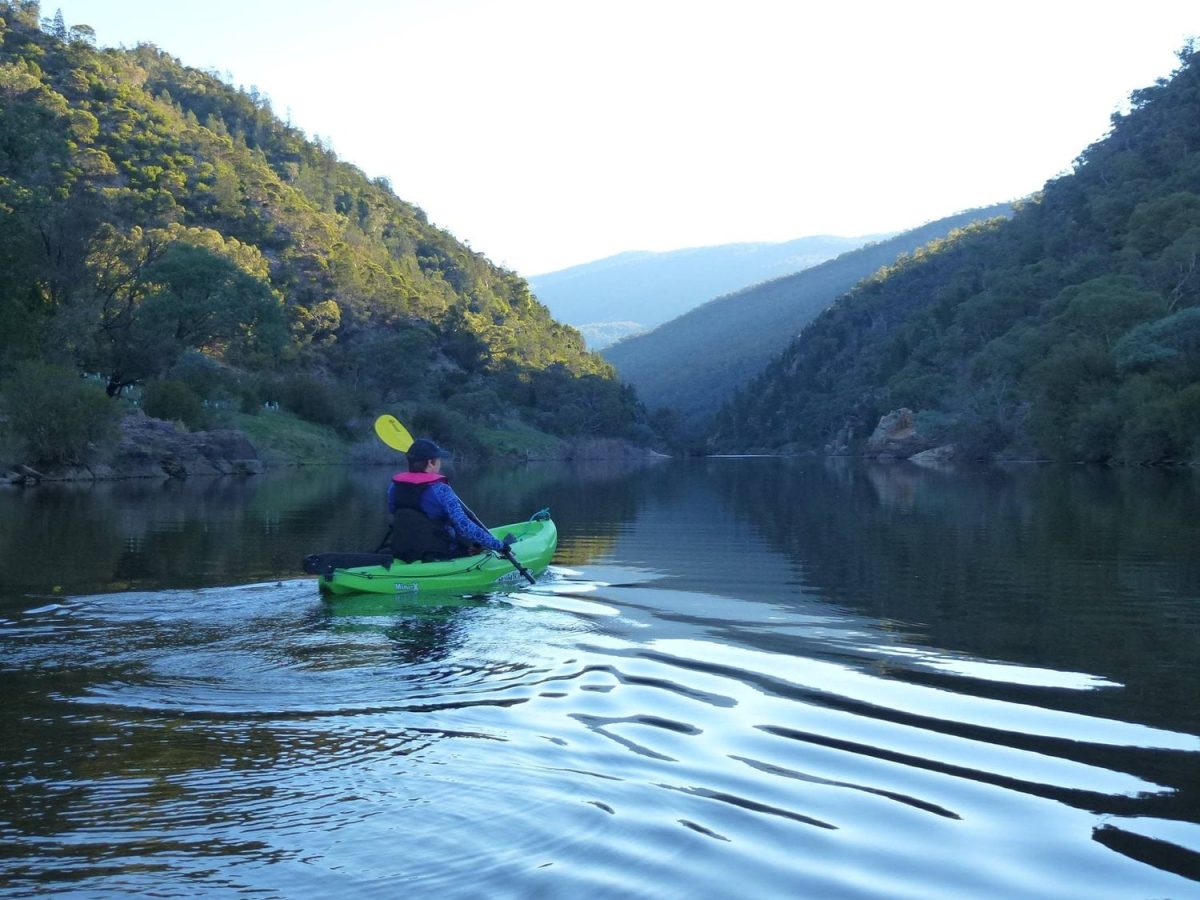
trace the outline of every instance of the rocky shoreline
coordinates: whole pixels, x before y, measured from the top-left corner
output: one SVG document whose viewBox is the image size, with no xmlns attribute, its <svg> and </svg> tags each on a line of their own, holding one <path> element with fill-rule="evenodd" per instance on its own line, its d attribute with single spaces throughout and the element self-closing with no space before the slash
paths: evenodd
<svg viewBox="0 0 1200 900">
<path fill-rule="evenodd" d="M 223 430 L 189 433 L 172 423 L 138 414 L 125 416 L 120 425 L 120 435 L 115 447 L 105 453 L 98 453 L 95 461 L 84 464 L 41 469 L 28 465 L 16 465 L 2 475 L 0 480 L 13 484 L 31 484 L 47 481 L 109 480 L 138 478 L 185 478 L 195 475 L 254 475 L 265 468 L 258 452 L 245 435 L 237 430 Z"/>
</svg>

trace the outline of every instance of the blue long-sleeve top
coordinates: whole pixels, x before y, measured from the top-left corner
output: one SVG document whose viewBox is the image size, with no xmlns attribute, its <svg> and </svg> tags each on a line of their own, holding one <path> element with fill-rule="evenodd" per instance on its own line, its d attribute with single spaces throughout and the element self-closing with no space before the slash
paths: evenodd
<svg viewBox="0 0 1200 900">
<path fill-rule="evenodd" d="M 452 538 L 463 547 L 475 542 L 488 549 L 497 551 L 505 549 L 503 543 L 472 519 L 461 500 L 443 476 L 423 473 L 398 473 L 388 488 L 387 505 L 389 514 L 395 513 L 395 486 L 397 482 L 412 484 L 430 483 L 421 495 L 419 503 L 421 511 L 432 520 L 446 523 L 453 533 Z"/>
</svg>

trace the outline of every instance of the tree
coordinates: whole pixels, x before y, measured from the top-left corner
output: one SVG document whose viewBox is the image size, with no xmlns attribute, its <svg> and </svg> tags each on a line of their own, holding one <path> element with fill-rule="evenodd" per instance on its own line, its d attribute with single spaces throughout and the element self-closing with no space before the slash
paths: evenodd
<svg viewBox="0 0 1200 900">
<path fill-rule="evenodd" d="M 1177 367 L 1195 377 L 1200 375 L 1200 308 L 1191 307 L 1161 319 L 1139 325 L 1120 339 L 1114 347 L 1114 358 L 1119 369 L 1137 371 L 1166 367 Z"/>
<path fill-rule="evenodd" d="M 169 247 L 164 254 L 147 268 L 144 278 L 154 287 L 142 306 L 141 314 L 148 323 L 155 323 L 181 351 L 186 348 L 208 350 L 219 356 L 238 349 L 250 349 L 265 342 L 265 349 L 278 349 L 283 325 L 281 302 L 266 282 L 248 275 L 231 261 L 207 249 L 184 243 L 177 243 Z"/>
<path fill-rule="evenodd" d="M 95 30 L 91 26 L 84 24 L 78 24 L 70 27 L 68 34 L 69 39 L 72 44 L 85 44 L 89 46 L 95 46 Z"/>
<path fill-rule="evenodd" d="M 1161 296 L 1145 288 L 1138 279 L 1128 276 L 1102 276 L 1064 290 L 1059 300 L 1066 305 L 1059 321 L 1070 331 L 1099 338 L 1109 346 L 1132 326 L 1161 313 L 1165 309 Z"/>
<path fill-rule="evenodd" d="M 39 362 L 26 362 L 19 366 L 11 379 L 6 382 L 3 397 L 8 429 L 23 445 L 24 450 L 34 462 L 61 463 L 81 463 L 93 445 L 111 437 L 115 432 L 119 409 L 107 399 L 99 383 L 82 379 L 71 369 Z"/>
<path fill-rule="evenodd" d="M 42 24 L 43 30 L 60 41 L 66 41 L 68 37 L 68 32 L 61 8 L 59 8 L 53 17 L 43 19 Z"/>
<path fill-rule="evenodd" d="M 110 396 L 165 371 L 187 349 L 201 350 L 218 358 L 241 358 L 276 354 L 287 341 L 281 301 L 266 282 L 247 273 L 231 260 L 204 247 L 182 242 L 159 245 L 154 237 L 136 234 L 129 238 L 114 236 L 103 252 L 95 254 L 93 262 L 99 269 L 100 318 L 92 365 L 107 373 Z"/>
</svg>

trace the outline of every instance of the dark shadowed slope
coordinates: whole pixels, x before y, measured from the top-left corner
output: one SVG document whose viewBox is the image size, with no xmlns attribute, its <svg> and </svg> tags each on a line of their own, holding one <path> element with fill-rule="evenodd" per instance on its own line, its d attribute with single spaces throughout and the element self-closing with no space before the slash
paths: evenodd
<svg viewBox="0 0 1200 900">
<path fill-rule="evenodd" d="M 603 355 L 614 364 L 621 378 L 635 387 L 648 407 L 670 407 L 687 419 L 697 419 L 711 413 L 777 356 L 809 321 L 861 279 L 894 262 L 896 258 L 971 222 L 1011 214 L 1011 205 L 1003 204 L 946 217 L 892 238 L 849 251 L 820 265 L 712 300 L 646 334 L 632 337 L 604 350 Z"/>
</svg>

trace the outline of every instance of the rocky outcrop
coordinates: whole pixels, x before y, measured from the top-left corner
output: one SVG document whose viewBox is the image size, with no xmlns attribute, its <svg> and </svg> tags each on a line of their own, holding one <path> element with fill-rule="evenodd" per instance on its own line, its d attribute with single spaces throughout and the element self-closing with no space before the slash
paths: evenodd
<svg viewBox="0 0 1200 900">
<path fill-rule="evenodd" d="M 262 470 L 262 463 L 256 450 L 245 435 L 239 431 L 225 430 L 189 433 L 168 422 L 140 415 L 126 416 L 121 425 L 121 441 L 111 463 L 112 477 L 162 477 L 185 478 L 192 475 L 255 475 Z"/>
<path fill-rule="evenodd" d="M 0 476 L 0 482 L 15 485 L 35 485 L 41 482 L 45 477 L 43 473 L 27 465 L 22 464 L 14 467 Z"/>
<path fill-rule="evenodd" d="M 872 434 L 867 440 L 864 450 L 864 455 L 878 458 L 907 459 L 918 453 L 930 449 L 933 445 L 932 441 L 918 432 L 912 411 L 907 408 L 900 408 L 883 416 Z"/>
<path fill-rule="evenodd" d="M 120 426 L 120 439 L 114 450 L 98 455 L 97 459 L 86 465 L 53 469 L 34 470 L 28 466 L 16 466 L 2 479 L 14 484 L 32 484 L 41 481 L 74 480 L 99 480 L 133 478 L 183 478 L 208 475 L 252 475 L 262 471 L 262 463 L 256 450 L 245 435 L 239 431 L 223 430 L 190 433 L 173 423 L 148 417 L 139 411 L 125 417 Z"/>
<path fill-rule="evenodd" d="M 847 422 L 839 430 L 836 435 L 827 442 L 824 447 L 824 454 L 828 456 L 835 456 L 850 455 L 853 433 L 852 423 Z"/>
<path fill-rule="evenodd" d="M 910 462 L 929 467 L 936 468 L 945 467 L 956 460 L 956 449 L 954 445 L 947 444 L 917 453 L 908 458 Z"/>
</svg>

